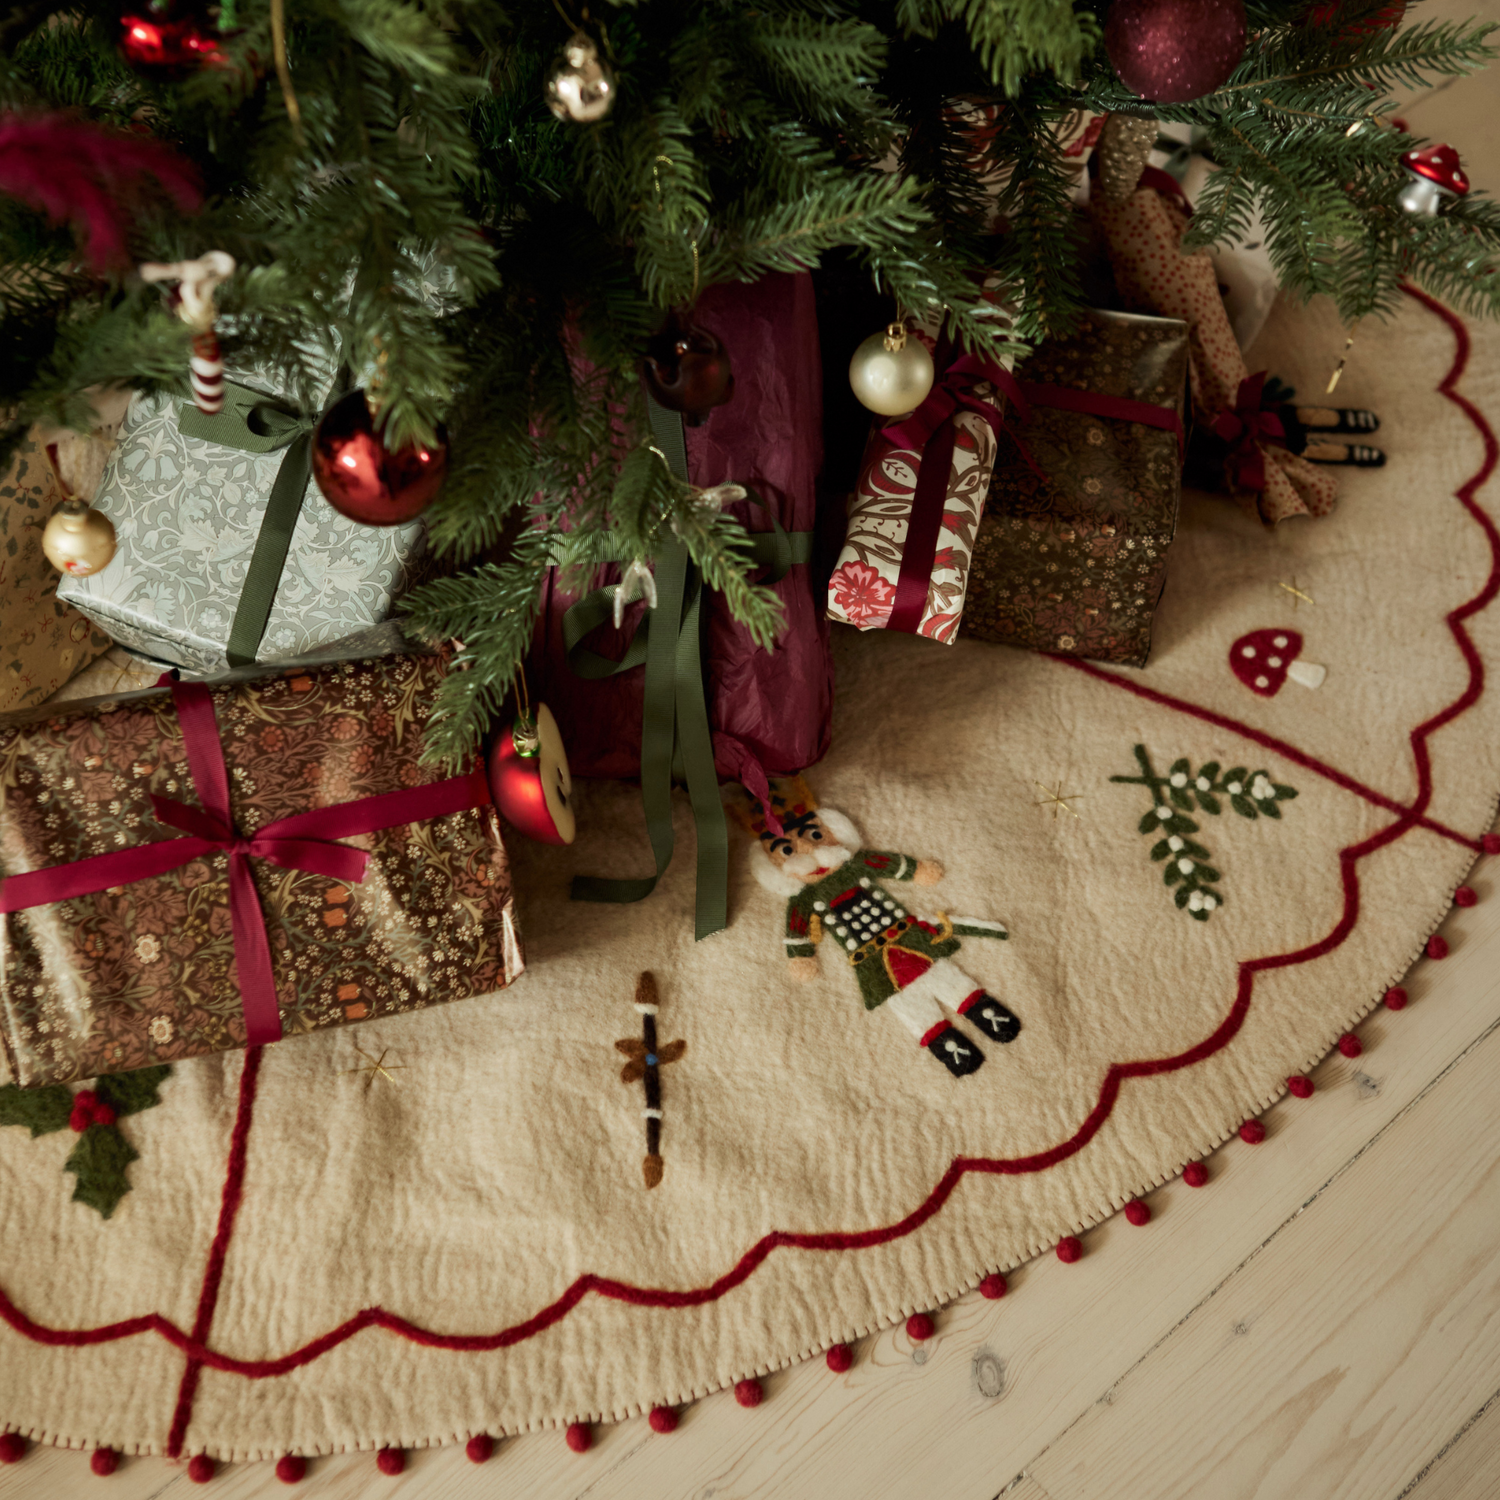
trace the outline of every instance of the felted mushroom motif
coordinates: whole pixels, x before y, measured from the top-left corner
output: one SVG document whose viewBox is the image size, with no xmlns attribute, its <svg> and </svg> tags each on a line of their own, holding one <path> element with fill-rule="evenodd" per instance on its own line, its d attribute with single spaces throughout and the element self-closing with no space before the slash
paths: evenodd
<svg viewBox="0 0 1500 1500">
<path fill-rule="evenodd" d="M 1268 628 L 1251 632 L 1238 639 L 1230 649 L 1229 662 L 1234 675 L 1253 692 L 1262 697 L 1275 697 L 1289 677 L 1307 688 L 1318 688 L 1327 676 L 1325 666 L 1298 659 L 1304 642 L 1302 636 L 1295 630 Z"/>
<path fill-rule="evenodd" d="M 1443 199 L 1464 197 L 1469 191 L 1469 181 L 1460 164 L 1458 154 L 1452 146 L 1439 143 L 1425 148 L 1411 151 L 1400 156 L 1399 162 L 1413 180 L 1398 194 L 1398 202 L 1406 212 L 1421 215 L 1436 215 Z"/>
</svg>

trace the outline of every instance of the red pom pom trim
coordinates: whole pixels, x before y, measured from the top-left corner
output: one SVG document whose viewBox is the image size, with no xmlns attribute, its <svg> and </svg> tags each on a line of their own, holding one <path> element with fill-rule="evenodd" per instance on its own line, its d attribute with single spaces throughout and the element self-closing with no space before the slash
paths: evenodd
<svg viewBox="0 0 1500 1500">
<path fill-rule="evenodd" d="M 16 1432 L 6 1432 L 0 1435 L 0 1463 L 13 1464 L 23 1457 L 27 1449 L 26 1439 Z"/>
<path fill-rule="evenodd" d="M 190 1459 L 187 1469 L 188 1477 L 192 1482 L 201 1484 L 206 1483 L 214 1478 L 216 1471 L 216 1463 L 210 1456 L 200 1453 Z"/>
<path fill-rule="evenodd" d="M 1265 1126 L 1258 1120 L 1250 1120 L 1241 1125 L 1239 1133 L 1242 1140 L 1248 1144 L 1258 1144 L 1264 1141 L 1266 1134 Z"/>
<path fill-rule="evenodd" d="M 1196 1188 L 1206 1184 L 1209 1176 L 1206 1166 L 1201 1162 L 1191 1162 L 1184 1167 L 1182 1175 L 1184 1181 L 1188 1186 Z"/>
<path fill-rule="evenodd" d="M 1450 947 L 1446 939 L 1440 935 L 1435 934 L 1428 939 L 1425 950 L 1428 957 L 1435 960 L 1445 959 L 1449 955 Z"/>
<path fill-rule="evenodd" d="M 495 1447 L 494 1439 L 489 1434 L 481 1434 L 471 1437 L 467 1442 L 465 1452 L 470 1461 L 476 1464 L 484 1463 L 492 1457 Z"/>
<path fill-rule="evenodd" d="M 997 1300 L 1006 1295 L 1008 1287 L 1005 1277 L 998 1273 L 993 1273 L 984 1277 L 979 1284 L 978 1289 L 983 1297 L 990 1300 Z"/>
<path fill-rule="evenodd" d="M 1304 1075 L 1291 1075 L 1287 1081 L 1289 1090 L 1292 1095 L 1300 1099 L 1311 1097 L 1315 1090 L 1315 1086 L 1312 1080 Z"/>
<path fill-rule="evenodd" d="M 1454 893 L 1454 903 L 1461 908 L 1470 908 L 1476 905 L 1478 900 L 1477 893 L 1470 887 L 1465 885 L 1457 888 Z"/>
<path fill-rule="evenodd" d="M 662 1406 L 656 1406 L 650 1411 L 648 1421 L 652 1430 L 660 1434 L 668 1434 L 674 1431 L 678 1424 L 678 1414 L 673 1408 Z"/>
<path fill-rule="evenodd" d="M 1125 1206 L 1124 1214 L 1127 1220 L 1131 1225 L 1139 1227 L 1149 1223 L 1152 1215 L 1149 1206 L 1141 1200 L 1133 1200 Z"/>
<path fill-rule="evenodd" d="M 381 1473 L 391 1476 L 399 1475 L 406 1467 L 406 1456 L 404 1450 L 394 1447 L 387 1447 L 379 1450 L 376 1456 L 376 1464 Z"/>
<path fill-rule="evenodd" d="M 763 1388 L 758 1380 L 750 1378 L 738 1381 L 734 1388 L 735 1399 L 742 1407 L 753 1408 L 761 1404 L 764 1396 Z"/>
<path fill-rule="evenodd" d="M 1357 1058 L 1363 1053 L 1363 1046 L 1359 1037 L 1352 1033 L 1346 1033 L 1338 1040 L 1338 1050 L 1346 1058 Z"/>
<path fill-rule="evenodd" d="M 909 1337 L 916 1342 L 922 1342 L 933 1336 L 936 1330 L 934 1321 L 928 1313 L 917 1313 L 908 1318 L 906 1325 L 906 1330 Z"/>
<path fill-rule="evenodd" d="M 101 1477 L 107 1477 L 113 1474 L 118 1467 L 121 1455 L 115 1450 L 108 1448 L 98 1448 L 91 1454 L 90 1466 L 93 1473 Z"/>
<path fill-rule="evenodd" d="M 1388 990 L 1384 998 L 1385 1007 L 1393 1011 L 1399 1011 L 1405 1008 L 1409 999 L 1408 993 L 1404 987 L 1397 986 Z"/>
<path fill-rule="evenodd" d="M 1065 1264 L 1071 1264 L 1077 1262 L 1082 1256 L 1082 1245 L 1080 1239 L 1075 1236 L 1066 1236 L 1059 1241 L 1056 1247 L 1057 1258 Z"/>
<path fill-rule="evenodd" d="M 567 1445 L 573 1452 L 581 1454 L 589 1449 L 592 1443 L 592 1429 L 590 1425 L 582 1422 L 576 1422 L 569 1425 L 566 1431 L 565 1438 Z"/>
<path fill-rule="evenodd" d="M 302 1455 L 288 1454 L 283 1456 L 277 1461 L 275 1472 L 277 1479 L 286 1484 L 294 1484 L 304 1480 L 307 1470 L 307 1461 Z"/>
<path fill-rule="evenodd" d="M 830 1371 L 837 1374 L 845 1373 L 852 1367 L 853 1359 L 853 1352 L 849 1345 L 841 1343 L 831 1346 L 826 1353 L 826 1362 Z"/>
</svg>

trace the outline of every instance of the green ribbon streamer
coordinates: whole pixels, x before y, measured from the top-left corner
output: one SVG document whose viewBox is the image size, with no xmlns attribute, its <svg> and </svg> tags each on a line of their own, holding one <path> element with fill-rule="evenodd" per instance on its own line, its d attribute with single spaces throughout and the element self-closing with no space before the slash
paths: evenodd
<svg viewBox="0 0 1500 1500">
<path fill-rule="evenodd" d="M 700 940 L 727 926 L 728 832 L 714 761 L 701 654 L 703 584 L 684 543 L 674 538 L 662 546 L 655 560 L 657 607 L 642 618 L 624 656 L 618 662 L 582 647 L 581 641 L 613 614 L 614 585 L 596 590 L 565 612 L 562 635 L 570 664 L 580 677 L 597 680 L 645 665 L 641 774 L 643 804 L 656 873 L 636 880 L 575 876 L 571 893 L 574 900 L 621 903 L 640 901 L 651 893 L 671 861 L 675 845 L 670 802 L 673 778 L 686 781 L 697 833 L 695 936 Z M 793 564 L 810 561 L 812 532 L 787 533 L 772 516 L 774 531 L 750 536 L 752 561 L 772 569 L 771 582 L 779 581 Z M 653 435 L 675 476 L 688 480 L 683 420 L 647 397 Z"/>
<path fill-rule="evenodd" d="M 310 438 L 320 416 L 302 414 L 250 389 L 226 381 L 224 407 L 212 416 L 186 404 L 179 412 L 179 429 L 184 435 L 257 454 L 286 450 L 267 504 L 230 631 L 226 654 L 231 667 L 250 665 L 256 658 L 282 574 L 310 475 Z"/>
</svg>

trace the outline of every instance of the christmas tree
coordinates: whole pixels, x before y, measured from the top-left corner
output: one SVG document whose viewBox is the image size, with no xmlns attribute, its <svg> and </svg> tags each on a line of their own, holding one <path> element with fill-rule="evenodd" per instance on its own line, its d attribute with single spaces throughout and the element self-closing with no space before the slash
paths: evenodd
<svg viewBox="0 0 1500 1500">
<path fill-rule="evenodd" d="M 494 0 L 161 0 L 161 5 L 17 0 L 0 22 L 0 395 L 9 442 L 39 419 L 87 426 L 89 388 L 119 383 L 186 396 L 190 330 L 134 266 L 227 250 L 239 269 L 218 291 L 225 355 L 276 371 L 285 388 L 311 401 L 317 373 L 335 356 L 370 393 L 386 447 L 449 439 L 447 483 L 428 515 L 433 546 L 451 569 L 408 601 L 414 631 L 464 643 L 431 729 L 435 754 L 469 753 L 510 689 L 549 565 L 652 555 L 669 531 L 682 538 L 706 581 L 765 644 L 778 628 L 775 599 L 751 582 L 740 525 L 701 504 L 650 448 L 640 378 L 642 354 L 674 308 L 685 319 L 702 287 L 813 267 L 833 253 L 862 268 L 902 315 L 940 314 L 959 345 L 994 356 L 1067 330 L 1084 301 L 1063 134 L 1080 109 L 1191 123 L 1219 168 L 1192 224 L 1194 245 L 1235 234 L 1259 204 L 1281 282 L 1292 296 L 1330 295 L 1348 322 L 1392 308 L 1403 276 L 1472 313 L 1500 309 L 1500 212 L 1475 191 L 1418 216 L 1397 201 L 1411 180 L 1398 159 L 1419 143 L 1392 124 L 1394 90 L 1474 70 L 1492 55 L 1486 26 L 1422 22 L 1385 0 L 1247 0 L 1245 49 L 1199 97 L 1148 103 L 1110 65 L 1105 0 L 664 0 L 506 5 Z M 1238 0 L 1203 0 L 1204 16 Z"/>
</svg>

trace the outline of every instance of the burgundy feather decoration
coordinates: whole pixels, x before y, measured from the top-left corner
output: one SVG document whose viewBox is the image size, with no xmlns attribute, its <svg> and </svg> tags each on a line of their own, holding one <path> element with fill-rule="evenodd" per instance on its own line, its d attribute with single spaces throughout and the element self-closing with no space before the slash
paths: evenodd
<svg viewBox="0 0 1500 1500">
<path fill-rule="evenodd" d="M 82 239 L 80 250 L 91 270 L 100 274 L 130 265 L 126 239 L 129 206 L 147 176 L 154 179 L 185 215 L 200 208 L 202 197 L 195 168 L 168 147 L 151 138 L 113 130 L 64 115 L 28 117 L 8 113 L 0 117 L 0 191 L 44 212 L 52 223 L 70 222 Z"/>
</svg>

